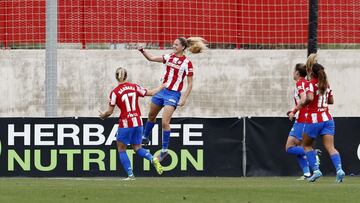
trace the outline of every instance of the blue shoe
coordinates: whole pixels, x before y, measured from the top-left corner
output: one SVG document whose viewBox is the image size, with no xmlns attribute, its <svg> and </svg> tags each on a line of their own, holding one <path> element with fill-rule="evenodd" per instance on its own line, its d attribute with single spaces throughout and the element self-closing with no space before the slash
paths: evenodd
<svg viewBox="0 0 360 203">
<path fill-rule="evenodd" d="M 142 145 L 146 145 L 145 146 L 149 145 L 150 140 L 148 139 L 150 138 L 142 137 Z"/>
<path fill-rule="evenodd" d="M 166 152 L 161 152 L 159 156 L 158 154 L 157 160 L 158 158 L 159 162 L 163 161 L 163 160 L 168 154 L 167 150 Z"/>
<path fill-rule="evenodd" d="M 339 183 L 343 182 L 343 179 L 345 175 L 345 172 L 341 169 L 337 171 L 336 176 L 336 182 Z"/>
<path fill-rule="evenodd" d="M 308 182 L 314 182 L 322 176 L 322 174 L 320 170 L 315 170 L 317 171 L 314 171 L 312 176 L 306 180 L 310 181 Z"/>
</svg>

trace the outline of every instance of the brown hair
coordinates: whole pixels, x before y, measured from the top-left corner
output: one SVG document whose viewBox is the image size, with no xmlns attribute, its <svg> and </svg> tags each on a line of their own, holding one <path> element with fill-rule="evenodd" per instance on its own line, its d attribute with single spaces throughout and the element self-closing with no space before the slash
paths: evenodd
<svg viewBox="0 0 360 203">
<path fill-rule="evenodd" d="M 206 40 L 200 37 L 191 37 L 187 38 L 183 37 L 178 37 L 180 38 L 177 38 L 180 42 L 183 47 L 185 47 L 184 49 L 184 51 L 187 47 L 190 52 L 195 54 L 200 53 L 204 50 L 206 49 Z"/>
<path fill-rule="evenodd" d="M 302 77 L 306 77 L 307 76 L 306 65 L 302 63 L 299 63 L 295 65 L 295 71 L 298 71 L 300 76 Z"/>
<path fill-rule="evenodd" d="M 118 82 L 125 82 L 127 78 L 127 73 L 126 69 L 125 69 L 121 67 L 120 67 L 118 68 L 117 69 L 115 75 L 116 78 Z"/>
<path fill-rule="evenodd" d="M 321 95 L 324 95 L 329 85 L 326 73 L 325 72 L 324 68 L 321 64 L 315 63 L 312 67 L 312 73 L 317 79 L 318 77 L 318 85 L 319 91 Z"/>
</svg>

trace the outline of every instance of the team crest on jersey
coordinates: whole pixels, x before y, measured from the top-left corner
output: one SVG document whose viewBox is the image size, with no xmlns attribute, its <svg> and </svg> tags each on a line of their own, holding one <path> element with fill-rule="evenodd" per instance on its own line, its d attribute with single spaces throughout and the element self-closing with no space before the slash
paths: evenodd
<svg viewBox="0 0 360 203">
<path fill-rule="evenodd" d="M 166 65 L 177 69 L 180 69 L 180 66 L 176 64 L 174 64 L 170 62 L 166 62 Z"/>
<path fill-rule="evenodd" d="M 181 61 L 178 61 L 177 64 L 180 65 L 181 63 Z"/>
</svg>

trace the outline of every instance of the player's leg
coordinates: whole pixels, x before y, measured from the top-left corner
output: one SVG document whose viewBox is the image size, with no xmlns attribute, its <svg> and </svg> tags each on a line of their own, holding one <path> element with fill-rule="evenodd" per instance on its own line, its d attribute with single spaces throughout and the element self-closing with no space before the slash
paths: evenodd
<svg viewBox="0 0 360 203">
<path fill-rule="evenodd" d="M 147 123 L 146 121 L 145 126 L 143 134 L 143 144 L 146 145 L 149 143 L 149 138 L 152 130 L 156 122 L 156 118 L 158 114 L 163 107 L 163 99 L 162 99 L 159 97 L 155 95 L 152 99 L 152 102 L 150 106 L 150 110 L 148 116 Z"/>
<path fill-rule="evenodd" d="M 117 145 L 119 157 L 120 162 L 128 176 L 127 180 L 131 180 L 134 179 L 134 176 L 130 161 L 126 152 L 127 144 L 129 144 L 130 140 L 129 134 L 131 128 L 119 128 L 117 132 L 116 138 L 117 140 Z"/>
<path fill-rule="evenodd" d="M 309 165 L 306 157 L 304 149 L 300 146 L 299 145 L 301 144 L 299 140 L 292 136 L 288 136 L 288 138 L 286 144 L 286 152 L 290 154 L 296 155 L 298 163 L 303 172 L 303 177 L 301 178 L 306 178 L 310 177 L 311 174 L 310 173 Z"/>
<path fill-rule="evenodd" d="M 148 145 L 150 140 L 149 141 L 150 134 L 155 124 L 156 120 L 156 116 L 157 116 L 164 105 L 165 90 L 163 89 L 152 97 L 151 99 L 150 110 L 148 115 L 148 119 L 145 124 L 145 128 L 143 134 L 143 138 L 142 142 L 144 145 Z"/>
<path fill-rule="evenodd" d="M 141 144 L 142 136 L 142 127 L 137 127 L 133 129 L 135 130 L 134 131 L 131 136 L 131 140 L 130 142 L 134 151 L 135 151 L 137 155 L 150 161 L 154 166 L 158 174 L 162 174 L 163 170 L 163 168 L 160 163 L 158 159 L 153 157 L 153 155 L 147 150 L 143 148 L 142 148 Z"/>
<path fill-rule="evenodd" d="M 344 171 L 343 171 L 341 162 L 341 158 L 339 153 L 334 146 L 334 136 L 332 135 L 323 135 L 323 143 L 325 148 L 329 154 L 331 158 L 333 165 L 336 170 L 336 182 L 338 182 L 338 183 L 342 182 L 345 175 Z"/>
<path fill-rule="evenodd" d="M 342 182 L 345 175 L 345 174 L 342 168 L 341 158 L 339 153 L 335 147 L 334 146 L 334 142 L 335 126 L 333 121 L 327 121 L 322 131 L 321 132 L 322 136 L 323 144 L 325 148 L 329 154 L 331 158 L 333 165 L 336 170 L 336 182 Z"/>
<path fill-rule="evenodd" d="M 132 145 L 132 147 L 138 156 L 139 156 L 148 160 L 152 163 L 156 170 L 159 175 L 161 175 L 163 172 L 163 167 L 160 163 L 159 159 L 157 157 L 153 157 L 153 155 L 147 150 L 141 147 L 141 144 L 135 144 L 137 145 Z"/>
<path fill-rule="evenodd" d="M 181 96 L 181 93 L 177 91 L 165 90 L 164 103 L 164 109 L 162 117 L 162 149 L 160 154 L 158 158 L 161 162 L 168 154 L 168 149 L 171 131 L 170 126 L 170 122 L 173 114 L 176 109 Z"/>
<path fill-rule="evenodd" d="M 303 148 L 301 145 L 302 135 L 304 124 L 302 123 L 294 123 L 294 124 L 289 134 L 286 144 L 285 148 L 287 153 L 291 154 L 296 155 L 298 163 L 303 172 L 303 176 L 298 180 L 302 179 L 302 180 L 307 178 L 311 176 L 308 162 Z"/>
<path fill-rule="evenodd" d="M 133 149 L 136 153 L 137 155 L 150 161 L 152 161 L 153 157 L 149 151 L 141 147 L 141 143 L 143 131 L 142 126 L 138 127 L 136 127 L 135 126 L 134 131 L 131 136 L 130 143 Z"/>
<path fill-rule="evenodd" d="M 159 161 L 162 161 L 168 154 L 168 149 L 170 138 L 171 131 L 170 126 L 170 124 L 171 118 L 175 110 L 175 108 L 176 107 L 167 105 L 164 107 L 164 111 L 162 117 L 162 149 L 160 154 L 158 157 Z"/>
<path fill-rule="evenodd" d="M 137 155 L 150 161 L 151 162 L 152 162 L 153 156 L 149 151 L 149 150 L 142 148 L 141 144 L 132 144 L 132 147 L 135 152 Z"/>
<path fill-rule="evenodd" d="M 315 181 L 323 175 L 319 169 L 319 166 L 316 159 L 316 152 L 313 148 L 314 141 L 316 138 L 318 134 L 319 125 L 317 124 L 306 124 L 304 130 L 303 136 L 302 145 L 305 151 L 305 152 L 309 165 L 313 172 L 313 174 L 309 179 L 308 177 L 308 181 L 313 182 Z"/>
<path fill-rule="evenodd" d="M 301 155 L 305 154 L 305 153 L 304 149 L 300 146 L 299 146 L 301 143 L 298 139 L 293 136 L 289 135 L 287 139 L 286 145 L 285 148 L 286 152 L 290 154 L 297 155 Z"/>
<path fill-rule="evenodd" d="M 309 165 L 313 172 L 313 175 L 307 179 L 309 182 L 313 182 L 315 181 L 323 175 L 319 169 L 319 165 L 317 163 L 316 158 L 316 154 L 315 149 L 314 151 L 312 147 L 314 140 L 315 139 L 311 137 L 306 134 L 304 134 L 303 137 L 303 145 L 305 152 Z"/>
</svg>

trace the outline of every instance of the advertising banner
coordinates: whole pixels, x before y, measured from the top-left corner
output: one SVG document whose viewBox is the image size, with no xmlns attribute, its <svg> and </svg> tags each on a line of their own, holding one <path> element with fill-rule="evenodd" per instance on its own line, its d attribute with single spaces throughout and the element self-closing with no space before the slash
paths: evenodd
<svg viewBox="0 0 360 203">
<path fill-rule="evenodd" d="M 260 117 L 254 117 L 250 118 L 246 118 L 246 135 L 247 157 L 247 176 L 286 176 L 301 175 L 302 173 L 297 163 L 295 155 L 288 154 L 285 150 L 285 144 L 293 123 L 286 118 Z M 360 118 L 347 118 L 341 117 L 334 119 L 335 121 L 336 130 L 334 140 L 335 146 L 341 155 L 343 168 L 346 173 L 355 175 L 360 174 L 360 137 L 355 133 L 360 131 Z M 320 168 L 324 175 L 335 175 L 335 170 L 328 154 L 322 143 L 321 135 L 319 136 L 316 141 L 314 148 L 321 150 L 320 159 Z"/>
<path fill-rule="evenodd" d="M 117 118 L 103 120 L 96 118 L 0 118 L 0 176 L 64 177 L 69 176 L 73 177 L 94 176 L 126 176 L 119 162 L 116 146 Z M 242 122 L 237 118 L 206 119 L 196 118 L 174 118 L 171 123 L 172 130 L 169 149 L 169 155 L 162 163 L 164 170 L 163 176 L 242 176 L 241 142 L 243 129 Z M 149 162 L 137 156 L 129 145 L 127 153 L 131 161 L 136 176 L 158 176 Z M 152 141 L 150 145 L 143 148 L 149 149 L 152 154 L 159 155 L 161 148 L 161 119 L 152 130 Z"/>
<path fill-rule="evenodd" d="M 302 174 L 295 157 L 285 152 L 286 139 L 293 123 L 286 118 L 262 117 L 246 118 L 175 118 L 171 120 L 171 135 L 169 149 L 169 155 L 161 163 L 164 167 L 164 177 L 182 176 L 221 176 L 236 177 L 243 176 L 243 171 L 248 176 L 293 176 Z M 0 176 L 58 177 L 126 176 L 120 164 L 116 147 L 117 119 L 113 118 L 103 120 L 96 118 L 0 118 Z M 336 131 L 335 140 L 335 146 L 341 154 L 343 167 L 346 173 L 356 175 L 360 174 L 360 137 L 355 133 L 360 132 L 360 118 L 335 118 Z M 129 145 L 127 152 L 136 176 L 157 176 L 156 172 L 150 162 L 136 155 Z M 321 163 L 320 168 L 325 175 L 334 175 L 334 169 L 330 158 L 322 144 L 321 136 L 316 141 L 315 148 L 322 150 L 320 158 Z M 152 131 L 150 146 L 143 146 L 156 156 L 160 153 L 162 132 L 160 118 Z"/>
</svg>

